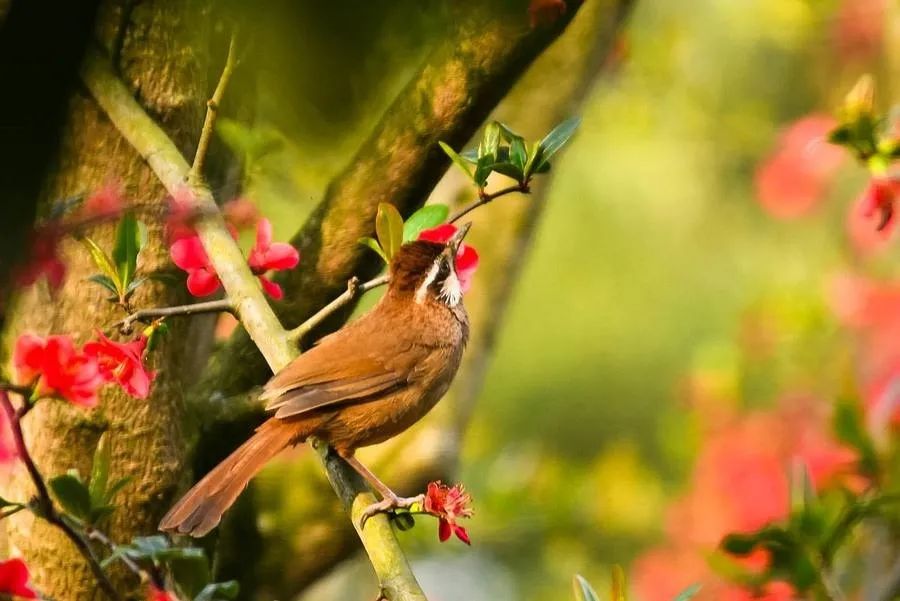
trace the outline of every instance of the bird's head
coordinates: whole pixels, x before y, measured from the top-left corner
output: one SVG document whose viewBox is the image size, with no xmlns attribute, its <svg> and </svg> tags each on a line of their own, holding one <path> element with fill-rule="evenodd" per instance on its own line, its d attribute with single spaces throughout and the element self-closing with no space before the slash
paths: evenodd
<svg viewBox="0 0 900 601">
<path fill-rule="evenodd" d="M 431 300 L 453 307 L 460 303 L 467 284 L 467 279 L 477 262 L 477 253 L 470 247 L 463 247 L 462 242 L 472 223 L 467 223 L 459 227 L 446 226 L 442 233 L 450 236 L 440 235 L 431 236 L 438 239 L 446 238 L 445 242 L 421 238 L 403 245 L 394 256 L 390 265 L 390 289 L 398 293 L 411 295 L 418 304 Z M 465 252 L 470 252 L 469 256 L 465 257 Z"/>
</svg>

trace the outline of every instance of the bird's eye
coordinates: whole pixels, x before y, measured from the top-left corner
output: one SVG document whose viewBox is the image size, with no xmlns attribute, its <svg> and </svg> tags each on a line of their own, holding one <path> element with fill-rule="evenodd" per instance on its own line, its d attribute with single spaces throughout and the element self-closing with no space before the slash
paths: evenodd
<svg viewBox="0 0 900 601">
<path fill-rule="evenodd" d="M 438 273 L 435 281 L 443 281 L 449 276 L 450 272 L 450 267 L 447 261 L 441 261 L 439 265 Z"/>
</svg>

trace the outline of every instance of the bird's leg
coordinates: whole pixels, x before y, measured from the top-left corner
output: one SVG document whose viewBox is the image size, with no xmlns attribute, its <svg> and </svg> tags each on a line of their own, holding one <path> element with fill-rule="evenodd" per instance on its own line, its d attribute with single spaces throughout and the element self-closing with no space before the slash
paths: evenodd
<svg viewBox="0 0 900 601">
<path fill-rule="evenodd" d="M 401 497 L 397 495 L 386 485 L 382 482 L 353 455 L 343 457 L 353 468 L 375 488 L 382 497 L 381 501 L 372 504 L 365 508 L 362 515 L 360 526 L 363 527 L 367 519 L 379 513 L 390 511 L 397 508 L 406 508 L 418 503 L 424 503 L 424 495 L 422 494 L 412 497 Z"/>
</svg>

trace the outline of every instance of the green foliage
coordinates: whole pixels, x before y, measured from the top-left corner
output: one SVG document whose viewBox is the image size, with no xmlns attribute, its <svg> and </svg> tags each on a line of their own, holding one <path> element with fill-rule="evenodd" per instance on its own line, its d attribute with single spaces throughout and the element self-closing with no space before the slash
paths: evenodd
<svg viewBox="0 0 900 601">
<path fill-rule="evenodd" d="M 388 262 L 396 254 L 403 242 L 403 232 L 404 228 L 403 219 L 398 210 L 392 204 L 386 203 L 379 203 L 376 216 L 375 227 L 378 241 Z"/>
<path fill-rule="evenodd" d="M 858 401 L 846 397 L 838 400 L 835 407 L 833 419 L 834 430 L 838 439 L 856 450 L 859 455 L 859 467 L 860 473 L 871 477 L 877 477 L 879 472 L 878 459 L 874 443 L 864 425 L 862 410 Z"/>
<path fill-rule="evenodd" d="M 138 257 L 146 242 L 146 227 L 142 222 L 138 221 L 132 211 L 128 211 L 121 219 L 117 228 L 115 245 L 111 257 L 94 241 L 87 237 L 83 238 L 83 242 L 89 252 L 93 262 L 102 273 L 91 275 L 88 280 L 101 286 L 112 293 L 111 302 L 126 303 L 134 292 L 147 278 L 135 277 Z"/>
<path fill-rule="evenodd" d="M 573 586 L 575 593 L 575 597 L 576 601 L 599 601 L 599 598 L 596 593 L 586 579 L 581 576 L 576 574 L 573 579 Z"/>
<path fill-rule="evenodd" d="M 403 226 L 403 235 L 402 239 L 404 243 L 415 240 L 422 231 L 436 226 L 445 222 L 449 214 L 449 206 L 442 204 L 425 205 L 411 215 L 406 221 Z"/>
<path fill-rule="evenodd" d="M 77 471 L 71 470 L 67 473 L 50 479 L 48 483 L 56 498 L 70 518 L 74 518 L 78 523 L 94 525 L 114 511 L 113 498 L 130 481 L 130 477 L 125 477 L 109 483 L 110 449 L 106 433 L 100 437 L 93 459 L 90 481 L 86 484 Z"/>
<path fill-rule="evenodd" d="M 548 172 L 551 166 L 550 160 L 573 136 L 581 121 L 580 117 L 573 117 L 556 126 L 540 141 L 533 143 L 530 152 L 523 137 L 516 133 L 507 126 L 497 121 L 489 123 L 485 128 L 477 149 L 458 154 L 444 142 L 440 142 L 440 146 L 448 156 L 475 184 L 479 189 L 483 189 L 492 171 L 501 174 L 514 180 L 523 188 L 527 187 L 533 175 Z"/>
<path fill-rule="evenodd" d="M 179 590 L 185 597 L 200 601 L 226 600 L 235 598 L 238 592 L 238 583 L 234 581 L 212 584 L 209 563 L 203 550 L 195 547 L 174 547 L 164 535 L 154 535 L 143 537 L 135 537 L 130 544 L 117 546 L 111 555 L 104 560 L 103 565 L 106 566 L 119 559 L 125 557 L 139 564 L 151 564 L 157 568 L 168 568 Z"/>
<path fill-rule="evenodd" d="M 89 491 L 76 472 L 70 472 L 50 479 L 48 483 L 57 500 L 66 511 L 74 517 L 85 521 L 89 519 L 91 512 L 91 500 Z"/>
</svg>

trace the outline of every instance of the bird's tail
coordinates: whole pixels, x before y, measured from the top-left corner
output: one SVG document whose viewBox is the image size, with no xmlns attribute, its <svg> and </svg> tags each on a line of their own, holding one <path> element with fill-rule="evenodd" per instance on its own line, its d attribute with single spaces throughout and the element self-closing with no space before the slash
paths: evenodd
<svg viewBox="0 0 900 601">
<path fill-rule="evenodd" d="M 272 418 L 262 424 L 253 436 L 199 481 L 163 518 L 159 527 L 163 530 L 200 537 L 212 530 L 220 521 L 224 513 L 234 502 L 250 481 L 269 460 L 290 444 L 304 439 L 307 434 L 302 421 L 286 422 Z"/>
</svg>

